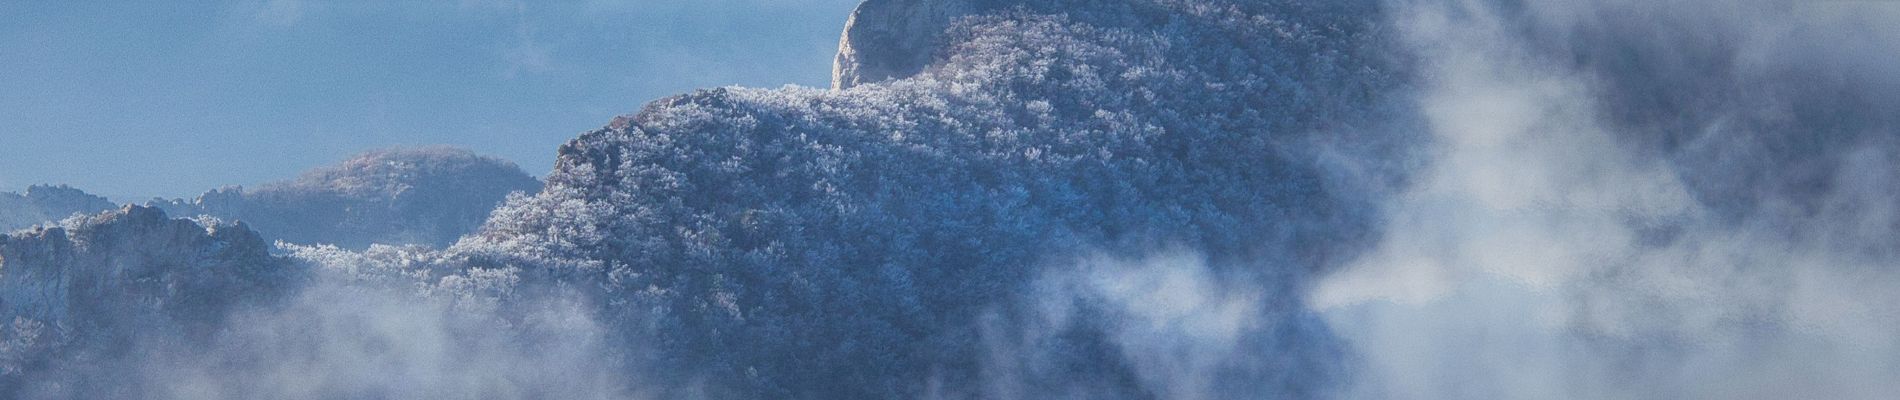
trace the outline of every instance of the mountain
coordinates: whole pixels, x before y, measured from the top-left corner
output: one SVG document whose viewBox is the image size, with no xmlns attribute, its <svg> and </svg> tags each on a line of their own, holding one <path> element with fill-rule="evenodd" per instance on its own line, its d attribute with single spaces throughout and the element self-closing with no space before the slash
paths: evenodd
<svg viewBox="0 0 1900 400">
<path fill-rule="evenodd" d="M 0 398 L 30 399 L 109 398 L 226 399 L 257 398 L 540 398 L 613 399 L 632 394 L 619 370 L 605 359 L 620 351 L 600 345 L 598 326 L 550 293 L 518 301 L 505 310 L 493 306 L 494 299 L 513 291 L 513 271 L 459 268 L 453 276 L 432 276 L 432 267 L 444 266 L 427 249 L 374 246 L 363 252 L 349 252 L 330 246 L 290 247 L 295 257 L 276 257 L 263 237 L 240 223 L 170 218 L 154 207 L 128 207 L 0 237 L 0 392 Z"/>
<path fill-rule="evenodd" d="M 103 197 L 89 194 L 77 189 L 63 185 L 57 186 L 36 185 L 28 187 L 23 194 L 9 193 L 0 193 L 0 231 L 11 231 L 36 225 L 56 222 L 76 214 L 91 214 L 105 211 L 117 207 L 114 203 Z"/>
<path fill-rule="evenodd" d="M 538 190 L 541 183 L 510 162 L 456 148 L 430 147 L 379 150 L 357 155 L 337 165 L 312 170 L 293 180 L 269 184 L 253 189 L 234 187 L 212 190 L 192 200 L 155 201 L 150 204 L 176 215 L 207 215 L 245 222 L 269 238 L 297 243 L 328 244 L 360 249 L 372 244 L 445 246 L 478 227 L 489 212 L 511 192 Z"/>
<path fill-rule="evenodd" d="M 113 211 L 72 219 L 58 226 L 37 228 L 0 237 L 0 315 L 7 323 L 0 327 L 0 396 L 11 398 L 135 398 L 146 390 L 167 382 L 143 382 L 139 371 L 117 360 L 147 353 L 190 353 L 207 344 L 235 308 L 267 303 L 300 286 L 305 272 L 288 260 L 271 256 L 265 240 L 241 225 L 206 225 L 167 218 L 163 212 L 149 207 L 129 206 Z"/>
<path fill-rule="evenodd" d="M 587 332 L 564 321 L 540 322 L 452 306 L 492 279 L 475 270 L 455 269 L 462 275 L 443 283 L 429 280 L 427 270 L 331 265 L 275 256 L 270 242 L 293 239 L 340 244 L 412 257 L 411 248 L 380 245 L 432 240 L 443 246 L 476 227 L 493 207 L 512 191 L 538 189 L 540 183 L 504 161 L 446 147 L 373 151 L 336 166 L 311 171 L 296 180 L 249 191 L 236 188 L 214 191 L 193 201 L 155 201 L 155 206 L 114 207 L 108 200 L 67 187 L 33 186 L 23 195 L 0 195 L 0 209 L 32 228 L 0 237 L 0 398 L 346 398 L 415 397 L 424 394 L 517 392 L 522 397 L 587 398 L 605 384 L 550 384 L 583 378 L 602 383 L 600 375 L 567 374 L 532 377 L 534 384 L 516 382 L 523 374 L 502 372 L 537 358 L 548 364 L 576 365 L 603 350 L 546 345 L 533 351 L 492 345 L 503 340 L 560 340 Z M 376 381 L 362 365 L 372 354 L 386 361 L 399 356 L 444 376 L 477 377 L 476 367 L 488 367 L 487 385 L 462 384 L 463 393 L 430 381 Z M 433 332 L 434 348 L 457 349 L 455 363 L 428 353 L 389 353 L 388 344 Z M 267 235 L 251 230 L 248 221 L 258 221 L 278 229 Z M 160 207 L 175 208 L 196 218 L 172 220 Z M 313 248 L 294 246 L 280 249 L 308 257 Z M 301 357 L 302 363 L 282 363 L 278 357 Z M 303 382 L 327 382 L 316 388 L 288 380 Z M 389 321 L 418 321 L 393 326 Z"/>
<path fill-rule="evenodd" d="M 1900 222 L 1895 79 L 1889 49 L 1900 33 L 1876 17 L 1787 5 L 1616 2 L 1334 2 L 1219 0 L 867 0 L 842 32 L 832 88 L 713 88 L 660 99 L 563 144 L 544 185 L 506 163 L 443 148 L 372 153 L 285 183 L 157 204 L 199 218 L 174 221 L 152 207 L 130 207 L 8 235 L 0 247 L 0 397 L 329 398 L 1614 398 L 1886 398 L 1894 391 Z"/>
<path fill-rule="evenodd" d="M 1324 153 L 1405 160 L 1381 124 L 1400 119 L 1383 94 L 1401 85 L 1404 71 L 1380 58 L 1379 8 L 1371 2 L 1137 1 L 868 1 L 856 12 L 841 44 L 839 90 L 719 88 L 663 99 L 563 145 L 544 191 L 501 206 L 481 230 L 449 250 L 473 266 L 521 268 L 522 284 L 582 288 L 622 344 L 658 344 L 641 366 L 672 393 L 748 398 L 881 398 L 994 396 L 1140 398 L 1171 391 L 1229 393 L 1240 397 L 1313 396 L 1334 385 L 1342 348 L 1299 304 L 1297 291 L 1365 236 L 1373 214 L 1362 187 L 1326 172 Z M 1075 278 L 1087 289 L 1071 295 L 1045 289 L 1073 275 L 1096 274 L 1093 259 L 1143 260 L 1180 248 L 1194 249 L 1212 277 L 1253 288 L 1256 294 L 1157 314 L 1112 296 L 1155 295 L 1098 288 L 1094 277 Z M 1155 343 L 1135 321 L 1145 318 L 1218 320 L 1215 306 L 1260 311 L 1206 342 Z M 1178 382 L 1167 363 L 1182 352 L 1234 354 Z M 1361 177 L 1397 179 L 1397 168 L 1369 168 Z M 1074 303 L 1072 319 L 1040 306 Z"/>
</svg>

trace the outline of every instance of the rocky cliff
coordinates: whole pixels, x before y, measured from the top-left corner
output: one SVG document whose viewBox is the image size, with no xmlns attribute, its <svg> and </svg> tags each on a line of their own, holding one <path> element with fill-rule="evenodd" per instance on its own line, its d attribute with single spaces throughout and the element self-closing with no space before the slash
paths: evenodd
<svg viewBox="0 0 1900 400">
<path fill-rule="evenodd" d="M 955 22 L 983 10 L 997 7 L 1006 1 L 996 0 L 871 0 L 863 3 L 850 14 L 840 43 L 833 74 L 833 88 L 842 89 L 864 84 L 904 78 L 917 74 L 937 57 L 946 43 L 943 33 Z"/>
</svg>

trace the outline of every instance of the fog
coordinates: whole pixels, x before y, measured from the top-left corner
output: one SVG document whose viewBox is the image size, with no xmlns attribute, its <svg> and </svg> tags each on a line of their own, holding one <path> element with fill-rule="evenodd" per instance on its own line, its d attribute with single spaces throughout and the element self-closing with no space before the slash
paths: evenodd
<svg viewBox="0 0 1900 400">
<path fill-rule="evenodd" d="M 1561 2 L 1399 2 L 1394 24 L 1424 65 L 1417 107 L 1432 132 L 1427 164 L 1411 185 L 1384 199 L 1386 219 L 1379 245 L 1321 282 L 1308 298 L 1363 358 L 1350 398 L 1881 398 L 1896 393 L 1900 362 L 1892 333 L 1900 328 L 1900 302 L 1890 290 L 1900 279 L 1893 266 L 1896 219 L 1892 104 L 1900 104 L 1891 48 L 1900 34 L 1890 23 L 1900 8 L 1877 3 Z"/>
</svg>

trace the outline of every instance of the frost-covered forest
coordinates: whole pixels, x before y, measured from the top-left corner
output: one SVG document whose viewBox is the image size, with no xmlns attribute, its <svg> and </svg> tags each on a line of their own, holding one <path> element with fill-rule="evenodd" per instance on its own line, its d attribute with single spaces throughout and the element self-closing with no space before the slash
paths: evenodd
<svg viewBox="0 0 1900 400">
<path fill-rule="evenodd" d="M 1899 288 L 1900 98 L 1900 10 L 1871 4 L 1685 2 L 1162 0 L 867 0 L 844 27 L 832 88 L 712 88 L 660 99 L 566 142 L 543 181 L 506 161 L 448 148 L 377 150 L 284 182 L 125 206 L 63 186 L 35 186 L 1 201 L 0 281 L 0 398 L 1076 398 L 1149 399 L 1336 398 L 1888 398 L 1900 392 Z"/>
</svg>

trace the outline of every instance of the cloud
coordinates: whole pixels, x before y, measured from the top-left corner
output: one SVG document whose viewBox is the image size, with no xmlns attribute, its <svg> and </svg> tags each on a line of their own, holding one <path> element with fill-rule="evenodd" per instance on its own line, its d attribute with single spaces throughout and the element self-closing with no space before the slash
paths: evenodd
<svg viewBox="0 0 1900 400">
<path fill-rule="evenodd" d="M 296 25 L 306 17 L 307 10 L 304 0 L 263 0 L 259 3 L 254 3 L 248 6 L 253 9 L 251 13 L 254 21 L 263 25 L 278 27 L 287 27 Z"/>
<path fill-rule="evenodd" d="M 550 51 L 530 37 L 523 35 L 514 43 L 505 48 L 501 54 L 505 66 L 504 75 L 510 77 L 517 77 L 521 75 L 539 73 L 553 70 L 556 66 L 556 62 Z"/>
<path fill-rule="evenodd" d="M 512 11 L 516 20 L 512 41 L 506 44 L 500 53 L 504 66 L 504 76 L 512 78 L 527 74 L 537 74 L 551 71 L 557 68 L 557 61 L 548 47 L 536 39 L 536 27 L 531 21 L 526 3 L 513 3 Z"/>
</svg>

